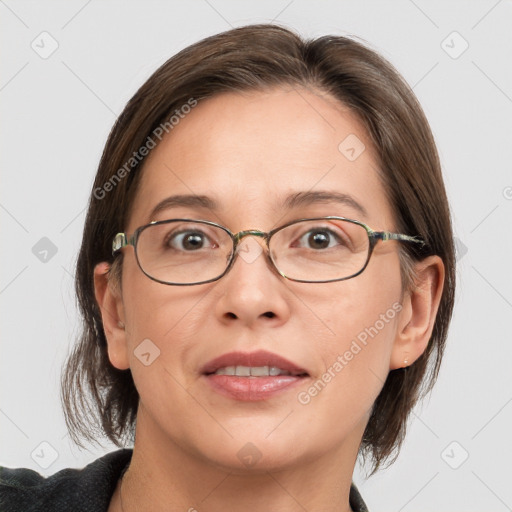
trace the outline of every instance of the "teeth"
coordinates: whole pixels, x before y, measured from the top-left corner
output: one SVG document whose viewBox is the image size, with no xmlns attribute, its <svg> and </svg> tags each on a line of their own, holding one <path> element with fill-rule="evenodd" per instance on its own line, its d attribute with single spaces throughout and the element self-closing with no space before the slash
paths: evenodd
<svg viewBox="0 0 512 512">
<path fill-rule="evenodd" d="M 214 373 L 217 375 L 227 375 L 243 377 L 255 377 L 270 376 L 287 375 L 291 375 L 291 373 L 276 367 L 262 366 L 264 367 L 231 366 L 220 368 Z"/>
<path fill-rule="evenodd" d="M 241 366 L 237 366 L 236 368 L 235 375 L 241 377 L 247 377 L 251 376 L 251 368 L 249 367 Z"/>
</svg>

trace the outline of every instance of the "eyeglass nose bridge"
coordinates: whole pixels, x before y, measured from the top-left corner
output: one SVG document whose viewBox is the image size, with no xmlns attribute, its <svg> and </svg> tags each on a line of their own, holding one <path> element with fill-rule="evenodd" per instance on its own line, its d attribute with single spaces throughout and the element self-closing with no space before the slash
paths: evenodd
<svg viewBox="0 0 512 512">
<path fill-rule="evenodd" d="M 225 275 L 231 268 L 239 255 L 238 247 L 240 242 L 247 236 L 252 236 L 262 238 L 265 240 L 266 250 L 262 248 L 260 253 L 254 255 L 257 257 L 260 254 L 264 254 L 272 271 L 281 276 L 286 277 L 277 267 L 270 253 L 269 243 L 272 233 L 273 232 L 264 232 L 260 230 L 251 229 L 247 230 L 244 230 L 232 235 L 232 238 L 234 243 L 233 252 L 228 267 L 223 275 Z M 255 258 L 247 255 L 241 258 L 247 263 L 252 263 Z"/>
<path fill-rule="evenodd" d="M 248 230 L 244 230 L 232 235 L 233 240 L 234 244 L 234 256 L 236 255 L 239 244 L 245 237 L 250 236 L 258 237 L 264 239 L 266 243 L 267 249 L 269 248 L 269 233 L 264 232 L 260 230 L 250 229 Z"/>
<path fill-rule="evenodd" d="M 235 242 L 235 246 L 237 246 L 242 239 L 247 236 L 254 236 L 259 237 L 265 239 L 268 243 L 269 234 L 265 232 L 263 232 L 259 230 L 255 230 L 251 229 L 252 230 L 244 230 L 239 232 L 235 234 L 233 234 L 233 238 Z"/>
</svg>

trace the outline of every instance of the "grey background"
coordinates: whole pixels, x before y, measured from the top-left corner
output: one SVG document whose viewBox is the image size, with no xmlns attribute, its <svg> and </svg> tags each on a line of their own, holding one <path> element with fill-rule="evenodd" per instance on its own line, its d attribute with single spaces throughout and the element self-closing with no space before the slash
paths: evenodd
<svg viewBox="0 0 512 512">
<path fill-rule="evenodd" d="M 240 25 L 274 20 L 311 37 L 326 34 L 357 35 L 390 60 L 413 87 L 431 123 L 440 152 L 459 246 L 458 295 L 444 363 L 436 389 L 412 416 L 408 436 L 396 464 L 365 482 L 363 468 L 357 466 L 354 478 L 371 511 L 503 511 L 512 509 L 511 458 L 512 391 L 510 321 L 512 317 L 512 276 L 510 270 L 512 203 L 512 66 L 512 5 L 510 1 L 341 1 L 309 2 L 298 0 L 243 2 L 213 0 L 173 1 L 24 1 L 0 0 L 2 54 L 0 84 L 2 184 L 0 192 L 1 252 L 0 465 L 29 467 L 47 475 L 65 467 L 81 467 L 113 447 L 80 452 L 66 434 L 59 398 L 60 367 L 78 329 L 73 287 L 74 266 L 84 220 L 86 204 L 101 151 L 114 120 L 139 85 L 169 56 L 203 37 Z M 48 57 L 53 44 L 59 47 Z"/>
</svg>

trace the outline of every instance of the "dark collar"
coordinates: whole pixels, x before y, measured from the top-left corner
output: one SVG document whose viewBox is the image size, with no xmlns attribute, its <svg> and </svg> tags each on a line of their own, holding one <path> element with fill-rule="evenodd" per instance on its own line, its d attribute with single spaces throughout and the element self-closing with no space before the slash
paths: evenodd
<svg viewBox="0 0 512 512">
<path fill-rule="evenodd" d="M 0 468 L 0 509 L 4 512 L 49 512 L 96 512 L 107 511 L 118 480 L 129 464 L 132 456 L 132 449 L 122 449 L 107 454 L 97 459 L 82 469 L 64 469 L 49 477 L 45 478 L 36 472 L 28 469 L 18 469 Z M 356 487 L 352 483 L 350 491 L 350 505 L 353 512 L 369 512 Z"/>
</svg>

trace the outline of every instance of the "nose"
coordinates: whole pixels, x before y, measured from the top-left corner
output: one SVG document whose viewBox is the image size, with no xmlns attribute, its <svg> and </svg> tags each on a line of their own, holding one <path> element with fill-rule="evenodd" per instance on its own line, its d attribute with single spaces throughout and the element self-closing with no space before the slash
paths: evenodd
<svg viewBox="0 0 512 512">
<path fill-rule="evenodd" d="M 228 324 L 239 323 L 251 328 L 261 325 L 277 326 L 286 322 L 290 316 L 290 302 L 287 298 L 289 291 L 284 278 L 279 275 L 267 257 L 267 247 L 262 237 L 256 240 L 255 236 L 245 236 L 238 244 L 236 257 L 229 271 L 221 280 L 220 285 L 222 294 L 216 305 L 216 315 L 222 323 Z"/>
</svg>

